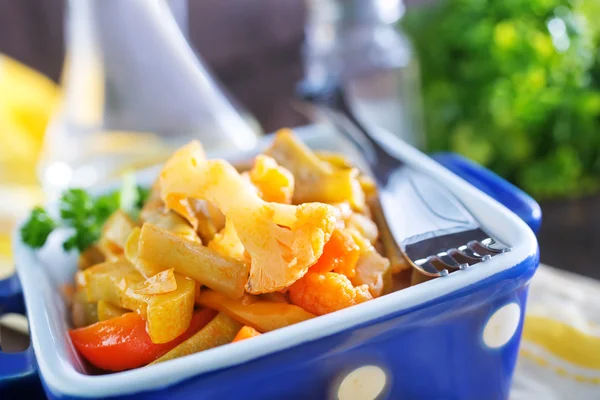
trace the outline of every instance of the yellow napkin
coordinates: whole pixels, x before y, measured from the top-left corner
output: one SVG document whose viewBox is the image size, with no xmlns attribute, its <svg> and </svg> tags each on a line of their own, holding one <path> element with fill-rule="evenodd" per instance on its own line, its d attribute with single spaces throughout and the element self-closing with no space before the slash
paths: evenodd
<svg viewBox="0 0 600 400">
<path fill-rule="evenodd" d="M 531 283 L 519 359 L 514 379 L 511 400 L 548 399 L 560 399 L 595 400 L 600 398 L 600 307 L 597 300 L 600 296 L 600 282 L 589 278 L 553 268 L 545 265 L 541 265 Z"/>
</svg>

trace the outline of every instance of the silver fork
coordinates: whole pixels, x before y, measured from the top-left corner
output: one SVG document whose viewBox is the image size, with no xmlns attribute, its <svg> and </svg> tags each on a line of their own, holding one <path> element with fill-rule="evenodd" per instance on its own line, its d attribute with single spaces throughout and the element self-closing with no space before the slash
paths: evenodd
<svg viewBox="0 0 600 400">
<path fill-rule="evenodd" d="M 392 154 L 399 152 L 394 149 L 394 140 L 382 140 L 381 136 L 389 133 L 379 133 L 375 134 L 358 120 L 347 103 L 342 89 L 338 86 L 332 86 L 326 90 L 303 92 L 304 98 L 314 105 L 338 130 L 354 143 L 356 147 L 366 160 L 378 187 L 382 211 L 393 238 L 407 260 L 413 267 L 413 285 L 434 278 L 447 276 L 452 272 L 486 261 L 499 254 L 510 251 L 510 248 L 485 232 L 477 220 L 457 198 L 441 183 L 429 176 L 409 167 L 400 159 Z"/>
</svg>

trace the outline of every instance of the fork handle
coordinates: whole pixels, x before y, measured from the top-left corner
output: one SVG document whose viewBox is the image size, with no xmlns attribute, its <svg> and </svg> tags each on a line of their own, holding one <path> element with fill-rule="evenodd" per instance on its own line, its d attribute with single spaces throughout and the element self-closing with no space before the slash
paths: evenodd
<svg viewBox="0 0 600 400">
<path fill-rule="evenodd" d="M 499 202 L 509 209 L 527 223 L 534 233 L 537 233 L 541 224 L 542 213 L 539 204 L 530 196 L 523 191 L 491 171 L 476 163 L 464 157 L 454 153 L 442 152 L 431 155 L 434 160 Z"/>
</svg>

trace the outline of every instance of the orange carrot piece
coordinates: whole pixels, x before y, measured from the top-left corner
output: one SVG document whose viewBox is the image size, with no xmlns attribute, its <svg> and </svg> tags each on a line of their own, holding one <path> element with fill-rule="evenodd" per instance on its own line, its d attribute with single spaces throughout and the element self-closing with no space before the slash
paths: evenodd
<svg viewBox="0 0 600 400">
<path fill-rule="evenodd" d="M 335 272 L 319 273 L 314 273 L 309 271 L 305 276 L 289 287 L 289 296 L 292 303 L 315 315 L 322 315 L 361 303 L 372 299 L 368 285 L 353 286 L 350 280 L 344 275 Z"/>
<path fill-rule="evenodd" d="M 342 230 L 336 229 L 332 234 L 330 240 L 325 244 L 322 255 L 317 262 L 310 269 L 311 272 L 320 273 L 325 273 L 333 271 L 340 273 L 351 279 L 355 276 L 355 267 L 360 255 L 360 248 L 355 242 L 351 235 Z"/>
<path fill-rule="evenodd" d="M 233 340 L 232 343 L 261 335 L 262 334 L 252 327 L 248 326 L 243 326 L 237 334 Z"/>
</svg>

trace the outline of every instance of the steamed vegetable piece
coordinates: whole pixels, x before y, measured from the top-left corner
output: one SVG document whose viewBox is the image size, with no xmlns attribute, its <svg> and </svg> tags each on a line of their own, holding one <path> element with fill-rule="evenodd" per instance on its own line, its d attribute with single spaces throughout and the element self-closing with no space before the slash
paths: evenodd
<svg viewBox="0 0 600 400">
<path fill-rule="evenodd" d="M 103 262 L 106 260 L 104 255 L 101 251 L 96 245 L 92 245 L 85 250 L 80 255 L 78 259 L 78 268 L 82 270 L 92 266 Z"/>
<path fill-rule="evenodd" d="M 261 300 L 257 300 L 246 303 L 242 300 L 235 300 L 229 299 L 219 293 L 209 290 L 205 290 L 197 297 L 197 303 L 203 306 L 218 310 L 228 315 L 232 318 L 246 325 L 251 326 L 261 332 L 267 332 L 287 326 L 313 318 L 314 315 L 297 306 L 282 302 L 272 302 Z"/>
<path fill-rule="evenodd" d="M 179 185 L 190 185 L 190 172 L 195 168 L 197 163 L 204 160 L 206 157 L 202 145 L 197 141 L 192 141 L 175 152 L 166 162 L 163 167 L 162 173 L 169 173 L 175 181 L 176 179 Z M 198 221 L 195 214 L 191 210 L 190 204 L 187 198 L 183 196 L 171 196 L 167 199 L 161 197 L 167 209 L 175 211 L 179 215 L 186 219 L 195 229 L 198 225 Z M 159 179 L 156 184 L 158 189 L 162 192 L 162 183 Z"/>
<path fill-rule="evenodd" d="M 213 239 L 209 242 L 208 247 L 213 250 L 222 255 L 239 261 L 244 263 L 248 262 L 245 249 L 236 232 L 232 222 L 229 220 L 225 222 L 225 227 L 218 233 L 214 235 Z"/>
<path fill-rule="evenodd" d="M 162 294 L 171 292 L 176 290 L 177 288 L 176 278 L 174 273 L 174 269 L 170 268 L 172 269 L 165 270 L 151 277 L 146 279 L 146 281 L 135 290 L 135 293 L 140 294 Z"/>
<path fill-rule="evenodd" d="M 218 209 L 218 208 L 211 203 L 195 199 L 188 199 L 189 206 L 194 217 L 197 222 L 196 233 L 201 239 L 203 243 L 207 243 L 212 240 L 217 232 L 224 228 L 225 224 L 225 217 Z"/>
<path fill-rule="evenodd" d="M 291 203 L 294 190 L 294 177 L 288 170 L 278 165 L 274 159 L 265 155 L 258 155 L 255 159 L 255 163 L 248 175 L 252 184 L 257 188 L 260 197 L 264 200 L 270 202 L 275 202 L 287 204 Z"/>
<path fill-rule="evenodd" d="M 371 294 L 374 298 L 390 291 L 392 284 L 392 273 L 390 261 L 378 253 L 372 244 L 358 233 L 354 231 L 352 236 L 359 249 L 359 256 L 356 263 L 355 272 L 354 276 L 348 276 L 354 286 L 358 286 L 367 285 Z"/>
<path fill-rule="evenodd" d="M 293 174 L 296 182 L 293 200 L 294 204 L 299 204 L 307 202 L 313 202 L 336 203 L 346 201 L 356 210 L 361 210 L 365 208 L 365 196 L 358 179 L 359 171 L 354 168 L 344 169 L 334 168 L 327 162 L 322 160 L 304 144 L 295 138 L 292 131 L 288 129 L 281 129 L 276 135 L 272 145 L 265 154 L 271 157 Z"/>
<path fill-rule="evenodd" d="M 84 292 L 76 290 L 72 298 L 71 311 L 71 318 L 73 326 L 77 328 L 92 324 L 98 321 L 99 317 L 96 303 L 88 301 Z"/>
<path fill-rule="evenodd" d="M 104 239 L 108 241 L 122 249 L 123 249 L 130 233 L 136 225 L 134 221 L 126 214 L 122 211 L 118 210 L 110 216 L 103 226 L 101 239 Z"/>
<path fill-rule="evenodd" d="M 150 295 L 147 302 L 147 329 L 151 338 L 154 343 L 164 343 L 173 339 L 186 331 L 189 327 L 194 308 L 195 290 L 196 286 L 195 282 L 191 279 L 181 275 L 175 275 L 177 285 L 177 289 L 171 292 L 162 294 Z"/>
<path fill-rule="evenodd" d="M 226 344 L 232 341 L 242 325 L 229 317 L 226 314 L 220 313 L 203 328 L 161 357 L 150 364 L 154 364 L 174 359 Z"/>
<path fill-rule="evenodd" d="M 375 244 L 379 238 L 379 230 L 376 224 L 372 220 L 371 218 L 359 213 L 353 212 L 344 220 L 345 225 L 348 229 L 353 230 L 357 232 L 363 237 L 373 244 Z"/>
<path fill-rule="evenodd" d="M 121 256 L 122 256 L 124 247 L 128 237 L 131 232 L 136 226 L 135 222 L 121 210 L 114 212 L 103 225 L 101 237 L 96 245 L 89 247 L 92 248 L 97 247 L 107 260 L 113 260 Z"/>
<path fill-rule="evenodd" d="M 137 312 L 147 321 L 148 333 L 154 343 L 163 343 L 174 339 L 188 328 L 193 310 L 196 289 L 194 281 L 184 276 L 175 274 L 177 289 L 165 294 L 146 295 L 135 292 L 146 281 L 127 260 L 121 259 L 115 262 L 108 262 L 86 269 L 83 273 L 86 281 L 85 290 L 89 301 L 106 301 L 114 305 Z"/>
<path fill-rule="evenodd" d="M 130 312 L 130 311 L 107 302 L 100 299 L 97 304 L 97 313 L 99 321 L 103 321 L 118 317 L 126 313 Z"/>
<path fill-rule="evenodd" d="M 164 269 L 173 268 L 175 272 L 192 278 L 213 289 L 221 292 L 232 298 L 240 298 L 243 294 L 248 272 L 247 265 L 238 261 L 226 258 L 197 242 L 193 242 L 172 234 L 146 222 L 141 229 L 139 233 L 136 261 L 136 267 L 148 274 L 159 272 Z"/>
<path fill-rule="evenodd" d="M 317 150 L 313 152 L 320 160 L 326 162 L 335 168 L 342 169 L 348 169 L 353 168 L 352 163 L 342 154 L 334 152 L 323 150 Z"/>
<path fill-rule="evenodd" d="M 131 310 L 136 311 L 145 317 L 147 305 L 145 296 L 137 295 L 132 291 L 128 292 L 126 287 L 135 287 L 143 283 L 144 279 L 133 267 L 130 263 L 123 259 L 114 261 L 108 261 L 89 268 L 82 272 L 84 284 L 83 288 L 86 294 L 88 301 L 92 302 L 105 301 L 117 306 Z"/>
<path fill-rule="evenodd" d="M 360 255 L 360 249 L 354 240 L 352 236 L 343 230 L 337 229 L 332 234 L 330 239 L 324 247 L 323 253 L 315 265 L 310 268 L 310 272 L 316 272 L 323 273 L 333 271 L 343 274 L 350 278 L 355 277 L 355 267 Z"/>
<path fill-rule="evenodd" d="M 200 241 L 194 230 L 186 221 L 183 217 L 173 212 L 166 211 L 162 208 L 156 209 L 152 212 L 148 211 L 145 215 L 144 223 L 150 223 L 173 234 L 188 240 L 196 242 Z"/>
<path fill-rule="evenodd" d="M 192 230 L 195 230 L 202 243 L 207 243 L 212 240 L 215 234 L 224 227 L 225 222 L 225 218 L 215 206 L 205 201 L 193 199 L 181 200 L 179 203 L 181 208 L 182 216 L 173 212 L 168 212 L 166 206 L 163 202 L 160 196 L 160 181 L 156 180 L 152 188 L 149 199 L 139 214 L 142 222 L 149 222 L 171 231 L 175 230 L 156 220 L 156 216 L 164 213 L 176 215 L 181 219 L 185 219 L 191 226 Z M 191 240 L 198 240 L 193 238 L 187 237 Z"/>
<path fill-rule="evenodd" d="M 129 313 L 82 328 L 69 330 L 69 334 L 74 346 L 82 356 L 95 366 L 110 371 L 120 371 L 145 365 L 166 353 L 201 329 L 217 314 L 211 310 L 205 309 L 195 313 L 187 331 L 170 342 L 161 344 L 154 344 L 146 331 L 146 323 L 137 313 Z"/>
<path fill-rule="evenodd" d="M 331 206 L 319 203 L 308 203 L 296 206 L 265 202 L 257 194 L 248 182 L 243 179 L 233 166 L 222 160 L 204 160 L 202 152 L 195 155 L 179 152 L 172 156 L 176 158 L 185 154 L 189 168 L 176 174 L 165 167 L 160 176 L 160 184 L 162 197 L 166 204 L 172 204 L 176 199 L 187 198 L 205 199 L 215 205 L 231 222 L 241 242 L 244 246 L 250 258 L 250 274 L 245 290 L 253 294 L 267 293 L 283 289 L 304 275 L 309 267 L 317 261 L 335 226 L 334 210 Z M 170 160 L 179 163 L 185 160 Z"/>
<path fill-rule="evenodd" d="M 369 291 L 369 287 L 365 284 L 357 287 L 354 287 L 349 279 L 344 275 L 333 272 L 321 273 L 308 272 L 305 276 L 290 287 L 288 290 L 291 302 L 316 315 L 322 315 L 343 309 L 372 299 L 373 298 Z"/>
<path fill-rule="evenodd" d="M 240 330 L 236 335 L 232 342 L 236 342 L 254 337 L 259 336 L 262 334 L 255 329 L 249 326 L 243 326 Z"/>
</svg>

